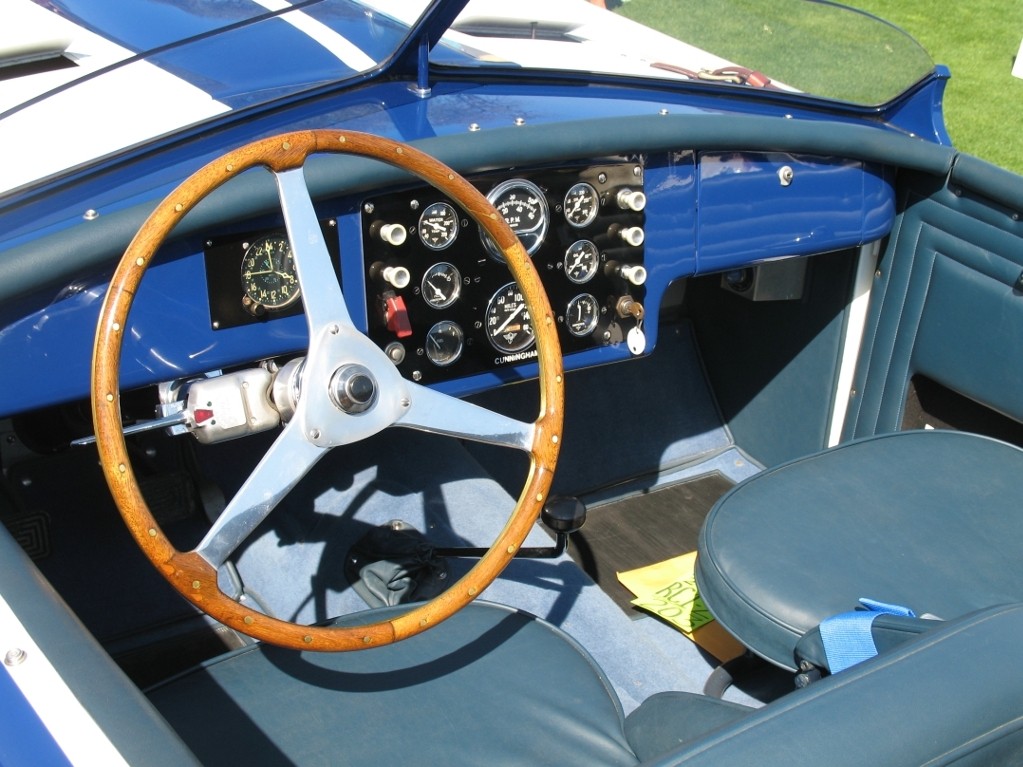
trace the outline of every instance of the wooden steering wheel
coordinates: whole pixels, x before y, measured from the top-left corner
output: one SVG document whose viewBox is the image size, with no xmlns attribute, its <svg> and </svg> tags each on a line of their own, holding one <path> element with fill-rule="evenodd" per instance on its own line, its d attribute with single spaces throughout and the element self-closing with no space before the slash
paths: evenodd
<svg viewBox="0 0 1023 767">
<path fill-rule="evenodd" d="M 316 130 L 285 134 L 253 142 L 210 163 L 191 176 L 158 205 L 134 237 L 114 273 L 99 316 L 92 367 L 92 409 L 103 472 L 122 517 L 141 550 L 179 593 L 218 621 L 255 638 L 280 646 L 325 651 L 346 651 L 388 644 L 433 627 L 472 601 L 500 574 L 524 541 L 548 495 L 559 451 L 563 417 L 563 369 L 554 318 L 539 276 L 514 233 L 485 197 L 454 171 L 428 155 L 400 142 L 357 132 Z M 174 226 L 204 197 L 246 169 L 260 165 L 274 174 L 293 254 L 310 335 L 296 408 L 279 436 L 196 549 L 179 552 L 160 529 L 141 494 L 129 460 L 122 430 L 119 396 L 119 360 L 129 311 L 143 274 Z M 438 596 L 393 619 L 354 627 L 306 626 L 270 617 L 229 598 L 217 586 L 217 569 L 330 448 L 361 440 L 390 426 L 401 426 L 525 450 L 531 459 L 524 487 L 506 524 L 484 557 L 461 579 Z M 384 352 L 353 326 L 327 250 L 302 170 L 306 158 L 313 153 L 345 153 L 374 158 L 412 173 L 453 198 L 500 247 L 532 318 L 539 359 L 540 412 L 533 423 L 517 421 L 405 380 Z M 338 379 L 359 377 L 359 399 L 368 409 L 349 413 L 338 395 Z"/>
</svg>

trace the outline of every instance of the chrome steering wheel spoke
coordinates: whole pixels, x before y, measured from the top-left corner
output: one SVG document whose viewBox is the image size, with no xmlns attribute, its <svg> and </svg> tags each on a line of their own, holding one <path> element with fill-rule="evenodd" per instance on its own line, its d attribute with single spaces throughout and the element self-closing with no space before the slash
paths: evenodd
<svg viewBox="0 0 1023 767">
<path fill-rule="evenodd" d="M 471 403 L 417 384 L 408 384 L 411 396 L 410 406 L 402 418 L 394 425 L 459 438 L 471 441 L 529 451 L 533 441 L 536 425 L 531 422 L 522 422 Z"/>
</svg>

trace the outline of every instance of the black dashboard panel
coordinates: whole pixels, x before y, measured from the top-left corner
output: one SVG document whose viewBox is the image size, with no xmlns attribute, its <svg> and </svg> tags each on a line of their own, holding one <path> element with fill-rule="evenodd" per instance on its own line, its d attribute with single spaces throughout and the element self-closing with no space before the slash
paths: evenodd
<svg viewBox="0 0 1023 767">
<path fill-rule="evenodd" d="M 365 199 L 362 206 L 362 231 L 370 337 L 385 350 L 407 378 L 428 383 L 463 377 L 531 360 L 536 356 L 529 317 L 506 265 L 481 238 L 478 226 L 446 196 L 428 186 Z M 558 322 L 559 336 L 564 354 L 620 342 L 642 319 L 645 275 L 643 248 L 644 205 L 642 165 L 620 157 L 592 164 L 487 175 L 469 179 L 491 200 L 520 237 L 542 278 Z"/>
</svg>

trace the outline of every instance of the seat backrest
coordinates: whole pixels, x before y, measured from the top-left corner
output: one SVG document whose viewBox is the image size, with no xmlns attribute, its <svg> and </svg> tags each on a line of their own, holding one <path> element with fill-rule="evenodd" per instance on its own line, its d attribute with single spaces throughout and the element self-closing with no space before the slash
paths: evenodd
<svg viewBox="0 0 1023 767">
<path fill-rule="evenodd" d="M 670 767 L 677 765 L 756 765 L 762 767 L 805 765 L 896 766 L 932 764 L 982 765 L 1023 764 L 1023 604 L 994 607 L 948 623 L 887 653 L 791 694 L 731 724 L 644 765 Z"/>
</svg>

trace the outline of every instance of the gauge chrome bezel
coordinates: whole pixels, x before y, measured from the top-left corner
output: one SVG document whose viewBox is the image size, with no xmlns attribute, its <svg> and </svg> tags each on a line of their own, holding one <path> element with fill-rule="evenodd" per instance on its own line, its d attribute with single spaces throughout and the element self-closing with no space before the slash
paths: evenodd
<svg viewBox="0 0 1023 767">
<path fill-rule="evenodd" d="M 580 285 L 588 282 L 594 278 L 598 272 L 600 261 L 600 252 L 596 245 L 590 240 L 581 239 L 576 241 L 566 249 L 563 265 L 563 270 L 567 278 L 572 282 Z M 589 255 L 584 264 L 586 271 L 574 274 L 569 262 L 569 256 L 578 248 L 584 248 Z"/>
<path fill-rule="evenodd" d="M 512 281 L 499 288 L 491 297 L 488 303 L 484 318 L 483 328 L 489 342 L 498 351 L 505 354 L 514 354 L 523 352 L 532 348 L 535 343 L 535 335 L 532 331 L 532 320 L 518 284 Z M 521 307 L 514 311 L 510 318 L 505 319 L 498 333 L 503 332 L 505 328 L 509 326 L 510 320 L 521 314 L 520 330 L 516 332 L 516 338 L 512 341 L 505 341 L 503 336 L 491 332 L 490 328 L 493 318 L 497 317 L 496 313 L 501 305 L 500 298 L 506 298 L 512 293 L 514 302 Z M 524 341 L 520 341 L 518 337 L 519 332 L 528 337 Z M 495 322 L 500 322 L 502 318 L 498 317 Z"/>
<path fill-rule="evenodd" d="M 550 224 L 550 213 L 546 196 L 539 186 L 527 179 L 516 178 L 503 181 L 494 187 L 487 195 L 487 199 L 499 212 L 519 239 L 529 256 L 533 256 L 545 240 Z M 520 189 L 536 200 L 535 205 L 538 209 L 539 221 L 526 229 L 519 229 L 520 224 L 510 219 L 501 208 L 512 201 L 502 199 L 515 189 Z M 480 229 L 481 239 L 489 254 L 496 260 L 504 263 L 505 259 L 501 249 Z"/>
<path fill-rule="evenodd" d="M 588 226 L 596 219 L 599 212 L 600 202 L 599 193 L 592 185 L 583 181 L 575 183 L 566 193 L 563 202 L 563 210 L 566 221 L 575 228 L 582 228 Z M 589 200 L 591 207 L 581 218 L 575 218 L 575 206 L 570 210 L 569 200 L 573 195 L 583 193 Z"/>
<path fill-rule="evenodd" d="M 241 285 L 244 296 L 257 305 L 272 311 L 279 310 L 289 307 L 299 299 L 301 291 L 291 246 L 286 234 L 274 233 L 260 237 L 244 247 L 240 270 Z M 262 244 L 272 248 L 267 265 L 274 269 L 270 275 L 262 274 L 253 276 L 252 270 L 255 266 L 255 259 L 266 257 L 255 252 Z M 281 300 L 272 297 L 278 286 L 285 283 L 294 286 L 294 292 Z M 274 257 L 278 251 L 283 251 L 283 262 L 278 262 Z M 249 260 L 253 260 L 253 264 L 246 266 Z"/>
<path fill-rule="evenodd" d="M 599 319 L 600 311 L 600 306 L 597 300 L 592 294 L 587 293 L 583 293 L 576 296 L 569 301 L 566 307 L 565 318 L 565 327 L 572 336 L 580 338 L 585 337 L 593 333 L 596 328 Z M 590 305 L 592 309 L 589 315 L 585 326 L 581 329 L 577 329 L 571 322 L 569 318 L 573 309 L 584 302 Z"/>
<path fill-rule="evenodd" d="M 455 265 L 449 262 L 437 262 L 428 268 L 424 273 L 420 283 L 420 294 L 427 305 L 435 309 L 440 310 L 448 308 L 457 302 L 461 295 L 462 283 L 461 273 Z M 428 283 L 429 277 L 445 272 L 450 273 L 452 277 L 451 284 L 453 288 L 451 294 L 438 302 L 431 300 L 427 289 L 428 284 L 436 290 L 432 283 Z"/>
<path fill-rule="evenodd" d="M 419 218 L 417 226 L 420 242 L 429 249 L 435 251 L 440 251 L 448 248 L 455 242 L 460 231 L 459 213 L 450 203 L 439 201 L 430 204 L 425 208 Z M 434 243 L 428 240 L 424 234 L 424 222 L 431 210 L 440 209 L 445 209 L 446 215 L 450 217 L 451 229 L 445 233 L 444 240 L 439 243 Z M 436 215 L 428 217 L 435 218 Z"/>
<path fill-rule="evenodd" d="M 424 349 L 427 359 L 434 365 L 442 368 L 449 367 L 460 359 L 465 347 L 465 333 L 459 324 L 450 320 L 443 320 L 434 324 L 427 333 L 424 342 Z M 439 337 L 443 332 L 453 330 L 457 345 L 453 353 L 445 351 L 444 356 L 440 356 L 431 349 L 430 340 Z M 438 342 L 438 348 L 442 348 Z"/>
</svg>

